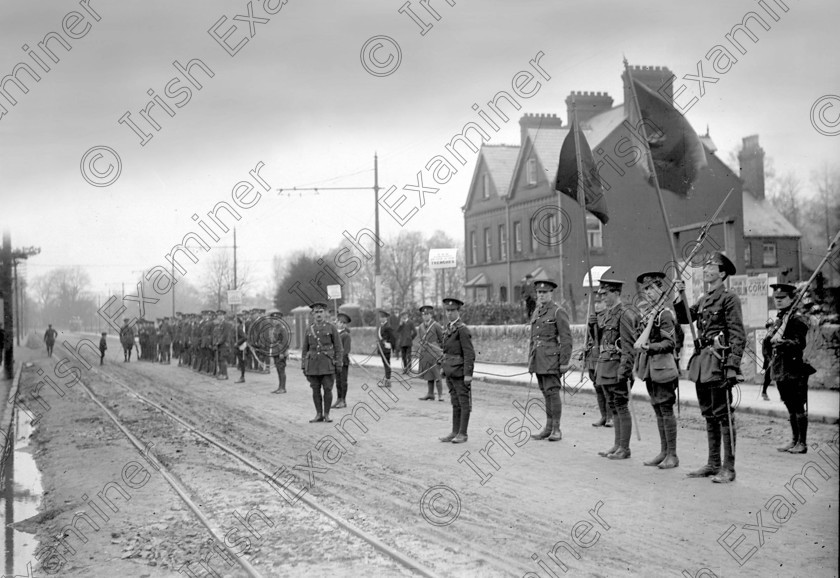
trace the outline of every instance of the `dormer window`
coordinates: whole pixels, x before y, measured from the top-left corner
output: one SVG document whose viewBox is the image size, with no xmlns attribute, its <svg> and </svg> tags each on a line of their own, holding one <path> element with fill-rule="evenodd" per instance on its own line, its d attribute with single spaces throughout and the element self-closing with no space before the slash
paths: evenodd
<svg viewBox="0 0 840 578">
<path fill-rule="evenodd" d="M 482 177 L 482 199 L 490 199 L 490 182 L 489 175 L 485 174 Z"/>
<path fill-rule="evenodd" d="M 532 158 L 527 161 L 526 174 L 527 181 L 528 185 L 533 186 L 537 185 L 537 164 L 536 159 Z"/>
</svg>

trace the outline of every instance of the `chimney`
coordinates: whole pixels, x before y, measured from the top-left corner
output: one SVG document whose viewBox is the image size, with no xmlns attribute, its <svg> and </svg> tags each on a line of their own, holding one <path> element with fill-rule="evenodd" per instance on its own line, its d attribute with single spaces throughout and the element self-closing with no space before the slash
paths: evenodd
<svg viewBox="0 0 840 578">
<path fill-rule="evenodd" d="M 742 149 L 738 152 L 738 157 L 740 168 L 740 177 L 744 185 L 744 189 L 749 191 L 757 200 L 763 200 L 765 196 L 764 167 L 764 151 L 759 145 L 759 135 L 752 135 L 742 138 Z"/>
<path fill-rule="evenodd" d="M 674 74 L 665 66 L 629 66 L 633 79 L 643 84 L 655 93 L 659 94 L 663 98 L 670 103 L 673 103 L 673 85 L 670 81 Z M 627 72 L 622 72 L 622 77 L 624 88 L 624 95 L 625 109 L 628 114 L 633 104 L 633 96 L 631 90 L 630 84 L 627 78 Z M 667 83 L 667 88 L 661 88 L 666 85 Z"/>
<path fill-rule="evenodd" d="M 519 122 L 521 129 L 521 144 L 524 145 L 528 129 L 535 129 L 537 130 L 553 128 L 560 128 L 562 125 L 562 120 L 555 114 L 534 114 L 526 113 L 521 117 Z"/>
<path fill-rule="evenodd" d="M 573 110 L 575 110 L 580 124 L 586 124 L 591 118 L 608 110 L 613 106 L 613 99 L 605 92 L 583 92 L 577 91 L 572 93 L 566 98 L 567 112 L 567 116 L 570 124 L 574 116 Z"/>
</svg>

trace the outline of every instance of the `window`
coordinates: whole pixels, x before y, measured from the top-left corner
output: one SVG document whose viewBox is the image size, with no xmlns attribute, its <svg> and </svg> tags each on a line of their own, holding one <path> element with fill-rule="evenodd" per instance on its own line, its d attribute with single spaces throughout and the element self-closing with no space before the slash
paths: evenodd
<svg viewBox="0 0 840 578">
<path fill-rule="evenodd" d="M 471 265 L 475 265 L 477 261 L 477 252 L 476 235 L 475 231 L 470 231 L 470 261 Z"/>
<path fill-rule="evenodd" d="M 507 287 L 505 286 L 500 286 L 499 291 L 499 296 L 500 302 L 507 302 Z"/>
<path fill-rule="evenodd" d="M 513 229 L 514 237 L 514 249 L 515 253 L 522 253 L 522 231 L 521 222 L 516 221 L 518 222 L 514 222 L 514 231 Z"/>
<path fill-rule="evenodd" d="M 549 247 L 554 247 L 559 236 L 560 232 L 558 226 L 558 221 L 556 213 L 552 212 L 547 215 L 547 235 L 544 236 L 544 240 L 542 244 L 544 244 Z"/>
<path fill-rule="evenodd" d="M 507 243 L 506 226 L 503 224 L 499 226 L 499 257 L 500 261 L 507 261 Z"/>
<path fill-rule="evenodd" d="M 492 243 L 491 232 L 490 228 L 484 228 L 484 261 L 489 264 L 492 260 L 492 254 L 491 256 L 492 248 Z"/>
<path fill-rule="evenodd" d="M 773 267 L 777 266 L 777 259 L 776 244 L 773 242 L 763 242 L 763 267 Z"/>
<path fill-rule="evenodd" d="M 527 165 L 526 176 L 528 185 L 533 186 L 537 184 L 537 166 L 536 159 L 532 158 L 527 161 Z"/>
<path fill-rule="evenodd" d="M 745 266 L 747 267 L 751 267 L 751 245 L 749 241 L 748 240 L 745 244 L 745 250 L 744 254 Z"/>
<path fill-rule="evenodd" d="M 529 226 L 530 230 L 529 241 L 529 251 L 533 253 L 535 250 L 535 240 L 534 221 L 530 219 Z"/>
<path fill-rule="evenodd" d="M 593 215 L 587 213 L 586 217 L 587 237 L 590 249 L 599 249 L 603 247 L 603 229 L 601 221 Z"/>
<path fill-rule="evenodd" d="M 478 303 L 484 303 L 488 301 L 488 287 L 475 287 L 475 301 Z"/>
<path fill-rule="evenodd" d="M 483 199 L 490 199 L 490 180 L 488 175 L 484 174 L 482 178 L 482 195 Z"/>
</svg>

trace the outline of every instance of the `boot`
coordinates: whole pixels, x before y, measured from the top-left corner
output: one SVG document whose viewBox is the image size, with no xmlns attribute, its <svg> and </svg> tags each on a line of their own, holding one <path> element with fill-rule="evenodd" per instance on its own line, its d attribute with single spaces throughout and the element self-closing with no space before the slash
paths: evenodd
<svg viewBox="0 0 840 578">
<path fill-rule="evenodd" d="M 676 417 L 671 413 L 663 416 L 663 426 L 666 440 L 667 450 L 667 454 L 664 460 L 657 467 L 661 469 L 671 469 L 679 466 L 679 461 L 676 450 L 677 434 L 677 424 Z"/>
<path fill-rule="evenodd" d="M 328 411 L 326 411 L 323 416 L 323 421 L 326 423 L 330 423 L 333 421 L 330 417 L 330 415 Z"/>
<path fill-rule="evenodd" d="M 777 448 L 777 452 L 787 452 L 791 449 L 795 447 L 799 442 L 799 422 L 797 418 L 798 414 L 790 414 L 789 419 L 792 431 L 792 439 L 789 443 L 784 446 Z"/>
<path fill-rule="evenodd" d="M 736 446 L 735 431 L 734 427 L 730 429 L 728 423 L 721 424 L 721 428 L 723 447 L 723 465 L 719 473 L 711 479 L 713 483 L 729 483 L 735 480 L 735 453 Z"/>
<path fill-rule="evenodd" d="M 391 388 L 390 378 L 385 378 L 382 383 L 381 387 L 390 388 Z"/>
<path fill-rule="evenodd" d="M 323 393 L 323 404 L 324 422 L 330 422 L 329 415 L 332 403 L 333 398 L 331 389 L 326 389 Z"/>
<path fill-rule="evenodd" d="M 597 453 L 603 457 L 607 457 L 619 449 L 620 445 L 619 443 L 620 439 L 620 427 L 618 427 L 620 422 L 620 418 L 618 414 L 613 414 L 613 420 L 616 426 L 614 429 L 614 445 L 608 450 Z"/>
<path fill-rule="evenodd" d="M 286 378 L 285 374 L 280 377 L 279 385 L 278 390 L 279 388 L 279 393 L 283 394 L 286 393 Z"/>
<path fill-rule="evenodd" d="M 244 383 L 245 381 L 245 380 L 244 376 L 240 376 L 239 380 L 238 378 L 235 383 Z"/>
<path fill-rule="evenodd" d="M 807 441 L 808 415 L 805 413 L 795 414 L 798 422 L 799 436 L 797 444 L 788 450 L 789 453 L 796 454 L 803 454 L 807 453 Z"/>
<path fill-rule="evenodd" d="M 562 433 L 560 429 L 560 424 L 562 413 L 562 403 L 560 397 L 559 392 L 553 392 L 547 401 L 550 401 L 552 412 L 552 425 L 551 434 L 548 439 L 551 441 L 560 441 L 562 438 Z"/>
<path fill-rule="evenodd" d="M 607 406 L 606 399 L 602 392 L 599 388 L 601 386 L 596 386 L 597 401 L 601 417 L 600 420 L 590 425 L 594 427 L 605 427 L 608 421 L 607 412 Z"/>
<path fill-rule="evenodd" d="M 531 434 L 531 439 L 542 440 L 547 438 L 551 435 L 552 429 L 552 414 L 550 401 L 546 398 L 545 403 L 546 422 L 544 428 L 541 432 L 535 434 Z"/>
<path fill-rule="evenodd" d="M 632 420 L 629 412 L 629 408 L 624 407 L 619 415 L 619 427 L 615 428 L 620 432 L 619 441 L 619 448 L 607 457 L 614 460 L 623 459 L 627 459 L 632 456 L 629 446 L 630 439 L 632 432 Z"/>
<path fill-rule="evenodd" d="M 664 428 L 663 418 L 662 415 L 657 415 L 657 425 L 660 438 L 661 449 L 658 455 L 650 460 L 642 462 L 644 466 L 658 466 L 665 458 L 667 454 L 667 443 Z"/>
<path fill-rule="evenodd" d="M 699 469 L 688 473 L 686 477 L 695 478 L 715 476 L 721 468 L 720 448 L 721 440 L 721 435 L 720 424 L 716 421 L 707 420 L 707 434 L 709 453 L 707 464 Z"/>
<path fill-rule="evenodd" d="M 460 427 L 461 419 L 461 412 L 460 407 L 453 407 L 452 422 L 452 428 L 451 433 L 446 436 L 438 438 L 442 442 L 451 442 L 457 435 Z"/>
<path fill-rule="evenodd" d="M 428 390 L 427 395 L 418 399 L 422 400 L 433 400 L 435 399 L 434 394 L 434 382 L 429 380 L 428 385 Z"/>
<path fill-rule="evenodd" d="M 443 402 L 444 400 L 442 392 L 442 384 L 441 380 L 436 380 L 435 383 L 437 391 L 438 399 L 439 402 Z"/>
<path fill-rule="evenodd" d="M 556 418 L 552 418 L 552 427 L 550 436 L 548 438 L 549 441 L 558 441 L 562 440 L 562 433 L 560 429 L 560 419 Z"/>
<path fill-rule="evenodd" d="M 311 420 L 310 419 L 310 423 L 322 422 L 324 421 L 323 414 L 323 402 L 321 394 L 321 390 L 320 385 L 316 387 L 312 387 L 313 402 L 316 409 L 316 417 Z"/>
<path fill-rule="evenodd" d="M 467 432 L 471 413 L 470 409 L 465 409 L 461 408 L 460 425 L 458 433 L 452 441 L 452 443 L 465 443 L 468 439 Z"/>
</svg>

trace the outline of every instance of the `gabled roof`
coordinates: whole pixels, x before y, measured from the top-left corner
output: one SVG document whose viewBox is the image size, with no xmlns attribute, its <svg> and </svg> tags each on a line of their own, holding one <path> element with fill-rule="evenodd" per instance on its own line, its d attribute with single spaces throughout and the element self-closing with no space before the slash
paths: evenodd
<svg viewBox="0 0 840 578">
<path fill-rule="evenodd" d="M 491 145 L 483 144 L 480 153 L 484 158 L 488 172 L 493 181 L 500 196 L 504 197 L 508 192 L 515 169 L 520 147 L 519 145 Z"/>
<path fill-rule="evenodd" d="M 755 198 L 749 191 L 744 190 L 743 198 L 744 237 L 788 237 L 801 238 L 801 233 L 766 199 L 760 200 Z"/>
</svg>

